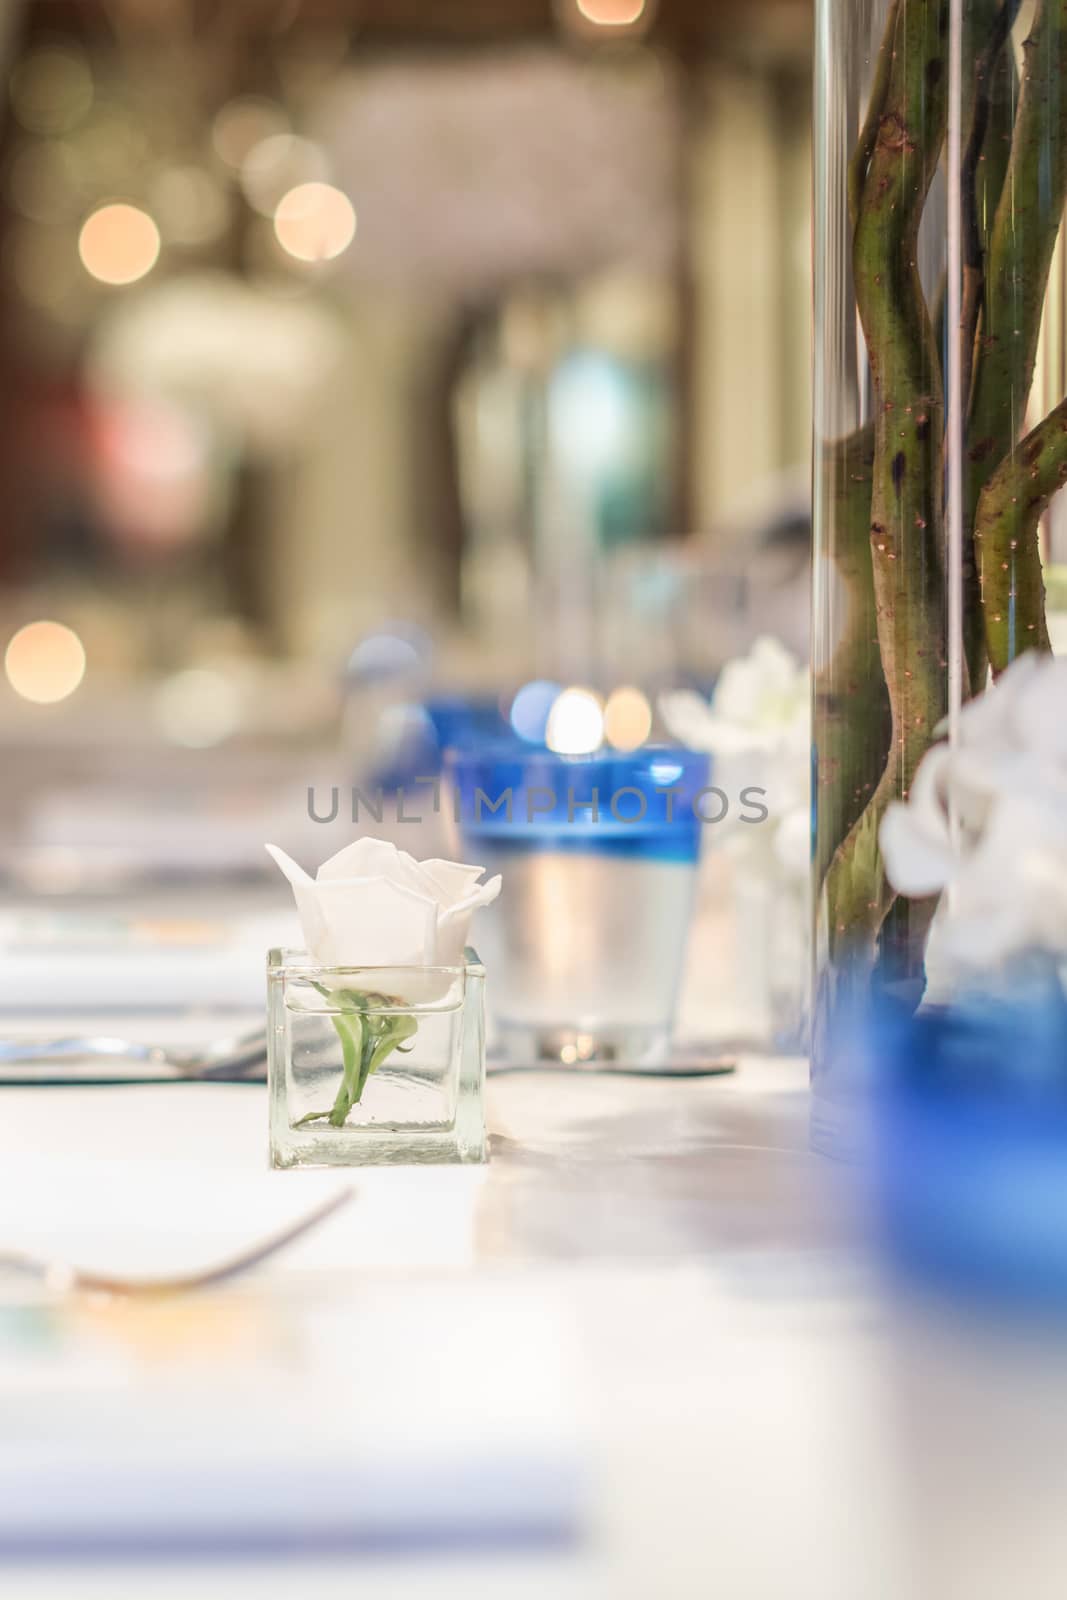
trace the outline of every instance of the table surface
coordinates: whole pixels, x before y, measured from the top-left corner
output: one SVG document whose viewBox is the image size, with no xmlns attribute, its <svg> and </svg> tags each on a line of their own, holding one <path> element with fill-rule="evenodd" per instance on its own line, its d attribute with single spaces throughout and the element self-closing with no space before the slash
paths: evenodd
<svg viewBox="0 0 1067 1600">
<path fill-rule="evenodd" d="M 494 1078 L 488 1087 L 493 1159 L 486 1168 L 365 1169 L 349 1174 L 265 1171 L 265 1093 L 261 1088 L 189 1085 L 107 1089 L 5 1089 L 0 1120 L 0 1204 L 8 1243 L 112 1269 L 161 1270 L 213 1261 L 351 1178 L 354 1201 L 235 1290 L 156 1314 L 99 1311 L 91 1362 L 80 1334 L 64 1357 L 0 1346 L 0 1405 L 32 1392 L 35 1419 L 111 1394 L 111 1420 L 133 1409 L 173 1431 L 174 1375 L 159 1353 L 178 1327 L 187 1365 L 206 1344 L 196 1381 L 209 1393 L 236 1313 L 289 1338 L 314 1325 L 317 1350 L 373 1349 L 376 1393 L 363 1386 L 353 1415 L 368 1440 L 433 1452 L 446 1415 L 453 1436 L 545 1450 L 578 1469 L 581 1535 L 569 1549 L 437 1563 L 363 1560 L 361 1593 L 438 1594 L 702 1595 L 731 1574 L 730 1595 L 871 1595 L 870 1548 L 891 1541 L 883 1522 L 892 1497 L 869 1492 L 890 1461 L 878 1440 L 876 1298 L 856 1224 L 855 1181 L 808 1151 L 805 1063 L 744 1059 L 736 1076 L 679 1081 L 533 1071 Z M 80 1573 L 78 1592 L 124 1597 L 151 1575 L 153 1593 L 182 1593 L 180 1572 L 125 1563 Z M 209 1570 L 219 1593 L 281 1595 L 285 1575 L 252 1561 Z M 301 1594 L 351 1593 L 348 1568 L 318 1561 L 300 1575 Z M 71 1574 L 38 1564 L 22 1573 L 21 1595 L 69 1595 Z M 442 1348 L 467 1398 L 451 1408 L 442 1398 L 442 1372 L 420 1381 L 427 1351 Z M 100 1316 L 123 1344 L 122 1407 L 115 1412 L 113 1361 L 101 1378 Z M 274 1383 L 273 1356 L 258 1350 L 252 1368 Z M 774 1507 L 775 1540 L 761 1536 L 767 1508 Z M 213 1450 L 210 1425 L 189 1449 Z"/>
</svg>

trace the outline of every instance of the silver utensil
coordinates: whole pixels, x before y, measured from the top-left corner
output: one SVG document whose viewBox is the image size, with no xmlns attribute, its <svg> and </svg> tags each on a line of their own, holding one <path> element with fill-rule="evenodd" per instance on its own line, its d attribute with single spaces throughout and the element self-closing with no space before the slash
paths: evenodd
<svg viewBox="0 0 1067 1600">
<path fill-rule="evenodd" d="M 54 1293 L 94 1293 L 143 1298 L 170 1296 L 214 1287 L 246 1274 L 308 1232 L 349 1202 L 352 1192 L 344 1189 L 280 1231 L 261 1240 L 232 1258 L 200 1272 L 163 1278 L 139 1278 L 109 1275 L 81 1269 L 68 1261 L 38 1257 L 28 1253 L 0 1251 L 0 1274 L 6 1272 L 33 1280 Z"/>
<path fill-rule="evenodd" d="M 114 1037 L 92 1036 L 42 1040 L 0 1040 L 0 1084 L 96 1085 L 115 1084 L 145 1084 L 187 1081 L 238 1083 L 265 1083 L 266 1033 L 261 1029 L 193 1049 L 153 1045 Z M 486 1072 L 491 1076 L 516 1073 L 547 1072 L 665 1078 L 718 1076 L 732 1073 L 736 1067 L 736 1056 L 689 1044 L 679 1046 L 667 1067 L 612 1060 L 566 1062 L 550 1058 L 519 1061 L 489 1055 Z"/>
<path fill-rule="evenodd" d="M 672 1058 L 670 1065 L 662 1066 L 616 1060 L 566 1062 L 549 1058 L 517 1061 L 504 1058 L 488 1059 L 486 1071 L 489 1076 L 546 1073 L 573 1077 L 612 1076 L 666 1080 L 727 1076 L 737 1071 L 737 1057 L 732 1055 L 717 1055 L 708 1049 L 698 1056 Z"/>
<path fill-rule="evenodd" d="M 0 1040 L 0 1083 L 100 1084 L 184 1081 L 265 1082 L 266 1032 L 261 1028 L 195 1048 L 163 1046 L 106 1036 Z"/>
</svg>

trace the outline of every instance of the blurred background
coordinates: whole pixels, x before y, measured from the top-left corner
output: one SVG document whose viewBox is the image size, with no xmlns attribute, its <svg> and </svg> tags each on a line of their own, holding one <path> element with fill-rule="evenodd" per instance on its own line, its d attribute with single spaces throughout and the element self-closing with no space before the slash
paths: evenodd
<svg viewBox="0 0 1067 1600">
<path fill-rule="evenodd" d="M 0 334 L 0 634 L 6 655 L 0 721 L 7 750 L 156 743 L 181 750 L 328 729 L 356 646 L 397 623 L 379 670 L 417 650 L 441 690 L 505 692 L 533 676 L 656 687 L 712 673 L 755 581 L 786 582 L 803 538 L 808 453 L 810 12 L 797 0 L 248 0 L 216 7 L 191 0 L 10 0 L 4 9 Z"/>
<path fill-rule="evenodd" d="M 378 783 L 434 772 L 444 746 L 505 731 L 565 748 L 635 748 L 666 733 L 658 708 L 665 690 L 710 691 L 723 664 L 769 632 L 807 660 L 811 14 L 804 0 L 200 0 L 9 0 L 3 9 L 0 159 L 0 684 L 0 873 L 18 907 L 212 876 L 253 881 L 269 872 L 263 839 L 322 860 L 331 830 L 308 821 L 308 787 Z M 594 692 L 593 731 L 547 725 L 558 695 L 575 684 Z M 403 842 L 418 855 L 443 848 L 408 831 Z M 10 942 L 26 938 L 26 921 L 0 929 Z M 353 829 L 342 803 L 335 848 Z"/>
</svg>

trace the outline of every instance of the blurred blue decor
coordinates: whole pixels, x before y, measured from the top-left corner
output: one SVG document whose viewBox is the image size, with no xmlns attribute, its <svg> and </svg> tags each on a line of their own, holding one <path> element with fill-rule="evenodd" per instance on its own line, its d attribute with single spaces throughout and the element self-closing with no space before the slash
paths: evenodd
<svg viewBox="0 0 1067 1600">
<path fill-rule="evenodd" d="M 433 662 L 433 646 L 428 634 L 416 624 L 399 621 L 387 624 L 361 637 L 351 653 L 344 674 L 346 686 L 352 688 L 397 681 L 410 685 L 424 682 Z"/>
<path fill-rule="evenodd" d="M 382 739 L 373 781 L 382 788 L 400 787 L 440 774 L 445 751 L 452 749 L 467 751 L 506 735 L 507 724 L 496 696 L 441 695 L 428 698 L 422 702 L 393 708 L 382 720 Z"/>
<path fill-rule="evenodd" d="M 629 755 L 605 751 L 571 757 L 511 740 L 450 752 L 444 767 L 454 789 L 456 818 L 465 847 L 484 854 L 486 849 L 520 852 L 543 850 L 695 863 L 699 853 L 703 811 L 717 802 L 700 798 L 710 782 L 710 759 L 706 754 L 668 747 L 647 746 Z"/>
<path fill-rule="evenodd" d="M 671 748 L 646 747 L 633 754 L 564 755 L 514 741 L 465 752 L 449 751 L 445 769 L 461 849 L 492 873 L 502 872 L 507 887 L 493 925 L 486 928 L 485 960 L 493 975 L 489 999 L 503 1053 L 517 1063 L 545 1061 L 580 1068 L 607 1062 L 662 1069 L 670 1065 L 676 1004 L 685 958 L 700 847 L 701 812 L 716 796 L 704 796 L 710 767 L 708 756 Z"/>
<path fill-rule="evenodd" d="M 952 1007 L 926 1009 L 913 1016 L 882 1014 L 869 1033 L 878 1090 L 873 1111 L 877 1212 L 890 1258 L 903 1275 L 952 1294 L 974 1296 L 1009 1307 L 1067 1309 L 1067 1021 L 1062 997 L 1055 988 L 1042 999 L 974 999 Z"/>
<path fill-rule="evenodd" d="M 549 718 L 553 705 L 562 691 L 562 686 L 554 681 L 541 679 L 526 683 L 517 691 L 512 702 L 509 717 L 511 728 L 520 738 L 534 744 L 544 744 Z"/>
</svg>

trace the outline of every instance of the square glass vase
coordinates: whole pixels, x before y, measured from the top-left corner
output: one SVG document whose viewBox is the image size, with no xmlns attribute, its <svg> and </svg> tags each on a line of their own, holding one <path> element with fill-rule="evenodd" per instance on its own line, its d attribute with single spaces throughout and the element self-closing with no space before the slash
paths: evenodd
<svg viewBox="0 0 1067 1600">
<path fill-rule="evenodd" d="M 271 950 L 268 960 L 268 1071 L 271 1164 L 276 1167 L 394 1164 L 481 1163 L 488 1159 L 485 1104 L 484 968 L 469 948 L 460 967 L 323 967 L 302 951 Z"/>
</svg>

